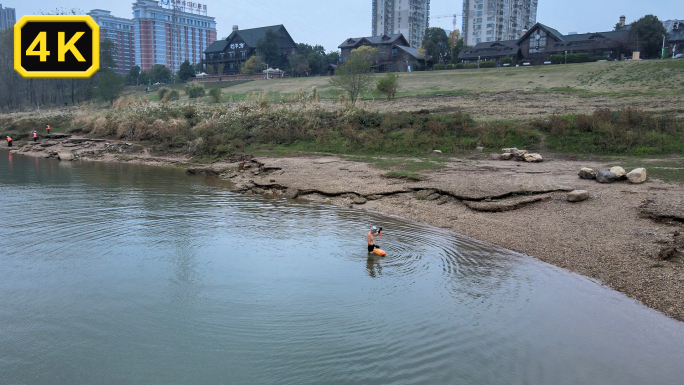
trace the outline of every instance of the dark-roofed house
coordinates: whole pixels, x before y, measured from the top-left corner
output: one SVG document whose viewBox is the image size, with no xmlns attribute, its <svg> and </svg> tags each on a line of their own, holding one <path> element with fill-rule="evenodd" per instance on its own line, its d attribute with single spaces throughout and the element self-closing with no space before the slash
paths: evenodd
<svg viewBox="0 0 684 385">
<path fill-rule="evenodd" d="M 459 59 L 466 62 L 471 62 L 479 60 L 497 61 L 504 57 L 510 56 L 514 62 L 529 62 L 534 65 L 539 65 L 549 60 L 549 56 L 570 53 L 586 53 L 592 56 L 598 56 L 613 59 L 622 59 L 623 55 L 631 53 L 635 47 L 629 36 L 628 27 L 617 31 L 599 32 L 582 34 L 564 35 L 556 30 L 538 22 L 518 40 L 481 43 L 472 48 L 462 50 L 459 55 Z"/>
<path fill-rule="evenodd" d="M 668 39 L 668 43 L 675 49 L 667 54 L 675 54 L 684 53 L 684 20 L 668 20 L 663 23 L 669 35 Z"/>
<path fill-rule="evenodd" d="M 417 62 L 423 65 L 425 61 L 416 48 L 411 47 L 403 34 L 388 35 L 356 38 L 350 38 L 344 41 L 339 47 L 341 51 L 341 63 L 347 61 L 352 51 L 363 46 L 370 46 L 378 49 L 378 57 L 373 66 L 377 72 L 398 71 L 406 71 L 412 63 Z"/>
<path fill-rule="evenodd" d="M 281 53 L 284 58 L 295 53 L 296 44 L 283 25 L 272 26 L 241 30 L 234 26 L 233 31 L 226 39 L 214 41 L 204 52 L 204 65 L 213 65 L 215 69 L 218 64 L 224 64 L 223 74 L 235 74 L 239 73 L 241 65 L 251 57 L 257 54 L 257 42 L 266 35 L 266 31 L 270 29 L 278 33 Z"/>
</svg>

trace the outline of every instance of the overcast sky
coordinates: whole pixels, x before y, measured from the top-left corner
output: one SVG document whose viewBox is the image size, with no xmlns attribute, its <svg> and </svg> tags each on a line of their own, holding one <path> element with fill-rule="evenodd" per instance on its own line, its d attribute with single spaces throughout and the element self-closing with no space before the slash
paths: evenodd
<svg viewBox="0 0 684 385">
<path fill-rule="evenodd" d="M 265 2 L 258 0 L 193 0 L 207 5 L 209 15 L 216 18 L 218 37 L 226 37 L 234 24 L 242 29 L 279 24 L 284 24 L 296 42 L 323 45 L 327 51 L 333 50 L 347 38 L 371 35 L 371 0 L 352 0 L 336 1 L 286 0 Z M 675 19 L 684 19 L 684 9 L 680 0 L 538 0 L 538 21 L 558 30 L 562 33 L 575 32 L 582 33 L 612 30 L 622 14 L 626 15 L 628 23 L 648 14 L 654 14 L 662 20 Z M 44 0 L 4 0 L 3 7 L 16 7 L 17 19 L 26 14 L 38 14 L 52 10 L 56 7 L 69 9 L 77 8 L 87 12 L 92 9 L 103 9 L 111 11 L 114 16 L 132 18 L 131 1 L 89 0 L 58 0 L 48 6 Z M 431 0 L 431 16 L 436 16 L 461 13 L 463 1 Z M 452 18 L 431 19 L 430 26 L 452 30 Z M 461 29 L 461 20 L 459 16 L 457 28 Z"/>
</svg>

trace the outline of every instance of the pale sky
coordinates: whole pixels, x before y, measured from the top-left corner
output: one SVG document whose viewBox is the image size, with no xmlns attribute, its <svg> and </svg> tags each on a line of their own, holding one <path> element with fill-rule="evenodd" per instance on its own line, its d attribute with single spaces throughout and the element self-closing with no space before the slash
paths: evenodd
<svg viewBox="0 0 684 385">
<path fill-rule="evenodd" d="M 371 35 L 371 0 L 356 0 L 315 2 L 310 0 L 286 0 L 265 2 L 258 0 L 194 0 L 207 5 L 209 16 L 216 17 L 218 38 L 228 36 L 234 24 L 243 29 L 279 24 L 284 24 L 296 42 L 323 45 L 327 51 L 335 50 L 346 38 L 367 36 Z M 684 8 L 681 0 L 538 0 L 538 21 L 558 30 L 562 33 L 575 32 L 582 33 L 612 30 L 622 14 L 626 15 L 628 23 L 648 14 L 653 14 L 662 20 L 675 19 L 684 19 Z M 52 10 L 57 7 L 66 9 L 77 8 L 87 12 L 93 9 L 110 10 L 114 16 L 132 18 L 131 1 L 91 0 L 62 0 L 47 5 L 45 0 L 4 0 L 2 6 L 16 8 L 17 19 L 26 14 L 38 14 Z M 431 17 L 462 12 L 462 1 L 431 0 Z M 452 30 L 452 17 L 430 20 L 430 26 Z M 461 29 L 461 20 L 459 16 L 457 28 Z"/>
</svg>

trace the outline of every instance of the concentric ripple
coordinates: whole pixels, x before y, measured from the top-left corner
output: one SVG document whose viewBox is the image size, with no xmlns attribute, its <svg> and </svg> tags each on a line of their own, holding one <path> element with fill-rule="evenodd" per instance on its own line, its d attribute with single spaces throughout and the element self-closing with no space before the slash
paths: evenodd
<svg viewBox="0 0 684 385">
<path fill-rule="evenodd" d="M 589 280 L 523 256 L 440 229 L 363 211 L 229 193 L 225 181 L 184 175 L 183 171 L 116 164 L 64 163 L 0 154 L 0 221 L 0 384 L 183 384 L 192 383 L 269 384 L 644 384 L 680 384 L 684 374 L 684 326 Z M 387 254 L 386 258 L 367 253 L 364 236 L 372 224 L 385 228 L 380 244 Z"/>
</svg>

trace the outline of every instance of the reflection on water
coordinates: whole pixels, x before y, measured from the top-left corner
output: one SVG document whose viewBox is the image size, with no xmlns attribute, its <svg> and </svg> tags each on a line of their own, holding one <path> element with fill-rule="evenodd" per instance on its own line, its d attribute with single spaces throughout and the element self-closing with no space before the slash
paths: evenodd
<svg viewBox="0 0 684 385">
<path fill-rule="evenodd" d="M 684 326 L 592 281 L 526 257 L 435 228 L 354 210 L 228 194 L 225 181 L 184 175 L 183 171 L 115 164 L 68 163 L 0 154 L 0 223 L 0 384 L 232 383 L 515 384 L 680 384 L 684 374 Z M 365 235 L 370 224 L 382 224 L 385 258 L 366 253 Z"/>
</svg>

